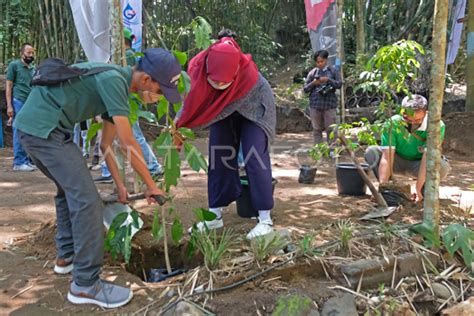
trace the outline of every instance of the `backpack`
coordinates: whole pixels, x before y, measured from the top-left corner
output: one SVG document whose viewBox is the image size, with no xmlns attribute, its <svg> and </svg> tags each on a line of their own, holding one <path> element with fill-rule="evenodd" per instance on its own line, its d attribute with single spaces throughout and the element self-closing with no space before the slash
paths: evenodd
<svg viewBox="0 0 474 316">
<path fill-rule="evenodd" d="M 87 76 L 110 70 L 114 70 L 115 68 L 111 66 L 97 67 L 90 69 L 84 69 L 72 66 L 67 65 L 62 59 L 56 58 L 47 58 L 39 64 L 34 73 L 31 83 L 32 86 L 38 85 L 41 86 L 53 86 L 66 81 L 84 76 Z"/>
</svg>

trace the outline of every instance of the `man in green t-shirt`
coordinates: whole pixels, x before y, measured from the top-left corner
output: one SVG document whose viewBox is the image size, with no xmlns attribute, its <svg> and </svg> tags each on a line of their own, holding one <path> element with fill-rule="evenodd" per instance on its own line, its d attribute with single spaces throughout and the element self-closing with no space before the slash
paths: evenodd
<svg viewBox="0 0 474 316">
<path fill-rule="evenodd" d="M 158 162 L 158 161 L 150 146 L 147 142 L 142 132 L 139 123 L 138 119 L 132 126 L 132 130 L 135 137 L 142 150 L 143 156 L 147 164 L 149 170 L 153 177 L 158 177 L 163 174 L 162 167 Z M 132 33 L 129 28 L 124 28 L 124 34 L 126 58 L 128 66 L 132 66 L 136 65 L 135 54 L 131 47 L 132 42 L 135 37 Z M 112 183 L 113 181 L 112 177 L 108 169 L 106 164 L 102 162 L 101 172 L 102 171 L 101 176 L 94 179 L 95 183 Z"/>
<path fill-rule="evenodd" d="M 109 70 L 60 83 L 53 86 L 34 86 L 21 112 L 17 115 L 14 125 L 18 130 L 20 141 L 38 168 L 57 185 L 57 191 L 55 198 L 57 222 L 56 244 L 57 258 L 54 271 L 60 274 L 66 274 L 72 271 L 73 279 L 67 297 L 70 302 L 77 304 L 94 304 L 107 308 L 119 307 L 129 302 L 133 295 L 131 289 L 115 285 L 101 280 L 100 275 L 103 258 L 103 205 L 81 151 L 72 139 L 74 125 L 98 115 L 104 116 L 101 148 L 117 188 L 119 202 L 127 203 L 127 190 L 120 176 L 112 148 L 113 139 L 117 136 L 125 155 L 129 158 L 131 165 L 140 176 L 147 187 L 145 194 L 150 204 L 154 202 L 154 196 L 164 195 L 163 191 L 158 188 L 150 175 L 139 145 L 133 135 L 128 116 L 130 111 L 128 99 L 129 93 L 138 93 L 145 103 L 156 103 L 162 94 L 172 103 L 181 102 L 181 97 L 177 89 L 178 82 L 181 72 L 181 67 L 177 59 L 169 51 L 159 48 L 146 49 L 143 57 L 137 65 L 132 68 L 98 63 L 82 63 L 74 66 L 81 68 L 107 67 Z"/>
<path fill-rule="evenodd" d="M 365 159 L 378 179 L 380 184 L 387 183 L 391 176 L 391 172 L 398 174 L 410 175 L 417 178 L 416 187 L 416 201 L 423 201 L 423 187 L 425 182 L 426 172 L 426 168 L 427 108 L 428 102 L 423 96 L 414 94 L 415 95 L 405 97 L 402 102 L 403 114 L 393 116 L 384 126 L 381 137 L 381 146 L 372 146 L 368 148 L 365 154 Z M 443 158 L 441 162 L 440 176 L 442 180 L 448 173 L 450 169 L 447 161 Z M 445 125 L 441 120 L 441 142 L 444 138 L 445 132 Z"/>
<path fill-rule="evenodd" d="M 21 54 L 20 58 L 9 63 L 7 71 L 5 95 L 6 95 L 7 113 L 9 117 L 14 117 L 20 112 L 31 90 L 30 84 L 34 70 L 32 63 L 34 60 L 35 50 L 30 44 L 26 43 L 21 46 L 20 53 Z M 18 138 L 18 134 L 16 128 L 13 128 L 13 147 L 14 151 L 13 168 L 14 171 L 32 171 L 36 170 L 27 154 L 24 150 Z"/>
</svg>

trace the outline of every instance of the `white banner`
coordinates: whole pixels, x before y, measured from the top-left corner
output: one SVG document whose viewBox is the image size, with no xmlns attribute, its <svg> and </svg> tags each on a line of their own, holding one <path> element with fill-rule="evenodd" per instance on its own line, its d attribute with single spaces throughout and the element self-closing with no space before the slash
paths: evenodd
<svg viewBox="0 0 474 316">
<path fill-rule="evenodd" d="M 123 23 L 125 28 L 129 28 L 135 37 L 133 41 L 132 46 L 133 50 L 137 52 L 141 51 L 142 43 L 142 0 L 122 0 L 122 9 Z"/>
<path fill-rule="evenodd" d="M 107 62 L 110 58 L 110 53 L 109 14 L 109 10 L 108 1 L 100 0 L 70 0 L 70 3 L 75 24 L 79 39 L 88 61 L 99 62 Z"/>
</svg>

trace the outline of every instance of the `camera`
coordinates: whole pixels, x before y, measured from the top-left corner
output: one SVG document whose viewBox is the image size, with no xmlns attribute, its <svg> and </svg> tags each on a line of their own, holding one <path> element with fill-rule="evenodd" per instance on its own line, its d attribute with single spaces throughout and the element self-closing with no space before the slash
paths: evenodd
<svg viewBox="0 0 474 316">
<path fill-rule="evenodd" d="M 324 96 L 328 94 L 334 90 L 334 89 L 331 85 L 327 84 L 323 86 L 322 86 L 320 90 L 319 91 L 320 94 Z"/>
</svg>

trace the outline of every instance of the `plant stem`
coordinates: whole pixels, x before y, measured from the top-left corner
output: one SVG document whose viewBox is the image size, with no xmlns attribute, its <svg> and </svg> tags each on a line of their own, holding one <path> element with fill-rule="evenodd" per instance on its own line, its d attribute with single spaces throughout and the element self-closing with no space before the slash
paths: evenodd
<svg viewBox="0 0 474 316">
<path fill-rule="evenodd" d="M 349 147 L 345 138 L 344 135 L 340 135 L 339 138 L 341 141 L 346 150 L 349 152 L 351 159 L 355 165 L 357 169 L 359 174 L 362 178 L 369 188 L 373 195 L 376 199 L 378 205 L 387 208 L 388 206 L 382 195 L 379 193 L 370 179 L 362 168 L 360 164 L 356 158 L 354 153 L 352 149 Z"/>
<path fill-rule="evenodd" d="M 163 237 L 164 247 L 165 259 L 166 267 L 168 274 L 171 274 L 172 270 L 171 271 L 171 266 L 169 258 L 168 245 L 167 241 L 166 222 L 166 215 L 165 208 L 163 205 L 161 208 L 162 223 Z"/>
</svg>

